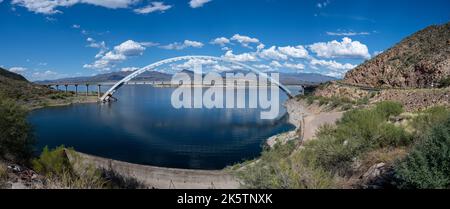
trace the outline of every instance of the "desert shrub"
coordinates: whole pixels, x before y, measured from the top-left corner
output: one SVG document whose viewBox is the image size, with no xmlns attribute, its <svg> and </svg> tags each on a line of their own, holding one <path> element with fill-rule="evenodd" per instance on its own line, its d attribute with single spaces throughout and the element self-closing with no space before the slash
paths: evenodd
<svg viewBox="0 0 450 209">
<path fill-rule="evenodd" d="M 20 162 L 27 162 L 31 158 L 33 150 L 34 139 L 31 131 L 31 127 L 26 119 L 26 111 L 20 106 L 11 100 L 6 100 L 0 99 L 0 158 L 4 158 Z"/>
<path fill-rule="evenodd" d="M 422 112 L 418 113 L 418 116 L 413 119 L 412 126 L 415 131 L 415 133 L 419 138 L 423 138 L 423 134 L 428 132 L 431 128 L 433 125 L 443 123 L 446 119 L 450 117 L 450 111 L 447 107 L 441 106 L 435 106 L 437 107 L 432 107 Z"/>
<path fill-rule="evenodd" d="M 372 142 L 375 147 L 395 147 L 404 146 L 408 145 L 412 143 L 412 136 L 403 128 L 395 125 L 391 123 L 383 123 L 378 126 L 378 136 L 374 136 L 374 141 Z"/>
<path fill-rule="evenodd" d="M 49 150 L 48 147 L 45 147 L 39 158 L 33 160 L 32 162 L 34 170 L 41 174 L 46 176 L 49 180 L 48 183 L 49 187 L 60 188 L 81 188 L 85 189 L 98 188 L 105 188 L 106 180 L 102 178 L 102 172 L 92 166 L 85 166 L 80 172 L 76 172 L 73 168 L 73 166 L 66 155 L 64 151 L 72 151 L 72 149 L 67 149 L 63 146 L 60 146 L 52 150 Z"/>
<path fill-rule="evenodd" d="M 295 142 L 290 142 L 283 145 L 277 145 L 270 150 L 264 151 L 260 159 L 252 163 L 248 163 L 243 169 L 236 171 L 237 176 L 243 181 L 242 187 L 254 189 L 275 189 L 298 188 L 330 188 L 334 187 L 334 179 L 330 174 L 320 169 L 302 163 L 299 159 L 298 153 L 292 153 L 295 147 Z"/>
<path fill-rule="evenodd" d="M 34 159 L 32 162 L 33 167 L 36 172 L 50 176 L 55 175 L 60 176 L 66 173 L 72 173 L 72 167 L 65 153 L 65 146 L 60 146 L 50 151 L 46 145 L 43 150 L 38 159 Z"/>
<path fill-rule="evenodd" d="M 319 129 L 316 135 L 316 139 L 305 145 L 305 151 L 314 161 L 313 163 L 326 170 L 339 175 L 352 175 L 352 164 L 359 156 L 372 150 L 387 147 L 396 147 L 410 144 L 412 142 L 411 137 L 404 129 L 388 122 L 388 117 L 402 113 L 400 107 L 394 103 L 388 103 L 384 102 L 377 104 L 373 109 L 357 109 L 346 112 L 341 119 L 337 122 L 335 126 L 324 126 Z"/>
<path fill-rule="evenodd" d="M 439 82 L 439 83 L 438 87 L 441 88 L 445 88 L 450 86 L 450 76 L 449 76 L 445 78 L 442 78 Z"/>
<path fill-rule="evenodd" d="M 403 108 L 401 104 L 396 102 L 390 101 L 382 101 L 384 102 L 380 102 L 376 105 L 375 110 L 377 112 L 386 118 L 386 119 L 390 117 L 391 116 L 396 116 L 400 115 L 403 111 Z"/>
<path fill-rule="evenodd" d="M 450 188 L 450 118 L 447 118 L 446 121 L 440 124 L 434 125 L 430 132 L 424 136 L 424 139 L 418 143 L 407 157 L 396 166 L 395 171 L 400 183 L 399 184 L 399 188 Z"/>
</svg>

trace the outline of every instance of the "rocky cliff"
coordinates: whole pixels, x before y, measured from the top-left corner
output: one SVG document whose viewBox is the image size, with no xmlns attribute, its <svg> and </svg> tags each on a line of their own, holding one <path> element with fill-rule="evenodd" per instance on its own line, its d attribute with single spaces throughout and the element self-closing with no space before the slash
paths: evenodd
<svg viewBox="0 0 450 209">
<path fill-rule="evenodd" d="M 360 65 L 346 74 L 344 80 L 345 83 L 374 87 L 391 87 L 414 88 L 420 88 L 436 86 L 441 80 L 450 76 L 450 22 L 443 25 L 434 25 L 417 32 L 406 38 L 399 43 L 384 52 Z"/>
</svg>

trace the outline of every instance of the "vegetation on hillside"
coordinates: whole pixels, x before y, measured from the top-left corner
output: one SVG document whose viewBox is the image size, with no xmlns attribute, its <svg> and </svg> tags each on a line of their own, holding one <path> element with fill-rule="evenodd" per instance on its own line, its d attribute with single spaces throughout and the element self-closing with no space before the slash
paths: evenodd
<svg viewBox="0 0 450 209">
<path fill-rule="evenodd" d="M 234 171 L 243 181 L 243 187 L 248 188 L 338 188 L 359 187 L 363 182 L 351 181 L 363 175 L 369 168 L 378 163 L 385 163 L 390 170 L 396 165 L 400 165 L 394 171 L 397 177 L 391 175 L 387 176 L 388 180 L 383 187 L 418 187 L 416 183 L 411 186 L 411 175 L 421 175 L 413 180 L 422 181 L 425 176 L 437 174 L 436 170 L 448 173 L 448 166 L 441 166 L 433 159 L 439 159 L 439 163 L 449 163 L 448 155 L 442 154 L 443 150 L 448 150 L 450 140 L 446 140 L 447 145 L 443 147 L 443 136 L 448 136 L 448 124 L 444 122 L 450 118 L 450 110 L 442 107 L 437 107 L 420 113 L 405 123 L 396 122 L 398 117 L 407 117 L 402 115 L 403 111 L 401 104 L 393 102 L 381 102 L 370 108 L 349 110 L 335 125 L 324 125 L 318 132 L 315 139 L 310 141 L 299 147 L 293 142 L 282 145 L 278 145 L 273 149 L 264 151 L 261 158 L 255 161 L 245 163 L 245 167 L 235 166 Z M 415 166 L 420 160 L 425 161 L 420 169 L 431 168 L 430 172 L 423 175 L 415 171 Z M 431 150 L 420 155 L 414 153 L 433 147 Z M 432 129 L 436 133 L 432 136 L 419 133 L 429 133 Z M 442 179 L 438 176 L 433 176 L 444 182 L 448 179 Z M 419 150 L 407 154 L 410 149 Z M 433 146 L 428 142 L 421 141 L 432 141 Z M 423 143 L 428 144 L 425 149 Z M 402 161 L 407 155 L 406 160 Z"/>
<path fill-rule="evenodd" d="M 0 99 L 0 158 L 26 163 L 32 156 L 34 140 L 30 125 L 26 119 L 26 111 L 22 107 L 18 105 L 12 100 L 8 100 Z"/>
</svg>

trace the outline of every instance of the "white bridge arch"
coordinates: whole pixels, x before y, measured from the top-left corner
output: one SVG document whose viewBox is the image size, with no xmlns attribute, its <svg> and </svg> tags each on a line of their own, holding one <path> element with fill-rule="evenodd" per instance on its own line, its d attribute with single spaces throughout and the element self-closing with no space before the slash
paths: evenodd
<svg viewBox="0 0 450 209">
<path fill-rule="evenodd" d="M 143 73 L 151 70 L 162 65 L 183 60 L 200 59 L 205 59 L 209 60 L 220 61 L 230 63 L 247 69 L 269 80 L 270 82 L 275 84 L 284 92 L 291 98 L 293 97 L 291 92 L 284 86 L 276 80 L 275 80 L 266 74 L 260 71 L 255 68 L 248 65 L 244 64 L 238 62 L 223 58 L 211 56 L 180 56 L 178 57 L 170 58 L 159 61 L 144 67 L 132 73 L 119 81 L 108 90 L 103 95 L 99 100 L 103 102 L 108 102 L 114 93 L 123 85 L 134 78 Z"/>
</svg>

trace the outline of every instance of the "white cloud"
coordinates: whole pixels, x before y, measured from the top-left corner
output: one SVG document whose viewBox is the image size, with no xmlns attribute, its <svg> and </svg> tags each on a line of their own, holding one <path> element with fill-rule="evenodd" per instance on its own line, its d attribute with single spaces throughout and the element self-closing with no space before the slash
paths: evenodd
<svg viewBox="0 0 450 209">
<path fill-rule="evenodd" d="M 189 4 L 191 8 L 197 8 L 201 7 L 206 3 L 210 2 L 212 0 L 190 0 Z"/>
<path fill-rule="evenodd" d="M 145 47 L 140 43 L 136 42 L 132 40 L 127 40 L 119 45 L 114 47 L 114 49 L 117 54 L 121 54 L 125 56 L 133 56 L 142 55 L 145 49 Z"/>
<path fill-rule="evenodd" d="M 231 40 L 239 42 L 242 46 L 247 47 L 251 47 L 248 45 L 252 43 L 256 44 L 261 42 L 256 38 L 251 38 L 251 37 L 238 34 L 236 34 L 231 37 Z"/>
<path fill-rule="evenodd" d="M 214 45 L 219 45 L 223 47 L 227 44 L 231 43 L 229 42 L 231 41 L 227 38 L 223 37 L 218 37 L 220 38 L 217 38 L 211 41 L 210 43 Z"/>
<path fill-rule="evenodd" d="M 278 50 L 282 53 L 291 57 L 296 58 L 307 58 L 308 56 L 308 52 L 303 46 L 299 45 L 300 46 L 291 47 L 293 46 L 279 47 L 278 46 Z"/>
<path fill-rule="evenodd" d="M 97 54 L 95 58 L 97 59 L 93 64 L 87 64 L 83 65 L 84 68 L 88 68 L 100 70 L 109 70 L 117 64 L 122 62 L 126 60 L 130 57 L 135 56 L 142 55 L 146 48 L 143 43 L 136 42 L 132 40 L 128 40 L 114 47 L 113 50 L 107 52 L 101 49 L 101 51 Z M 88 41 L 93 41 L 93 39 L 88 39 Z"/>
<path fill-rule="evenodd" d="M 222 57 L 228 59 L 232 61 L 241 62 L 258 61 L 257 57 L 252 53 L 244 53 L 235 55 L 232 50 L 228 50 Z"/>
<path fill-rule="evenodd" d="M 370 33 L 368 32 L 326 32 L 327 35 L 334 36 L 350 36 L 365 35 L 370 35 Z"/>
<path fill-rule="evenodd" d="M 146 14 L 156 12 L 158 11 L 163 12 L 173 7 L 170 5 L 166 5 L 162 2 L 151 2 L 150 4 L 144 7 L 135 9 L 133 10 L 135 13 L 142 14 Z"/>
<path fill-rule="evenodd" d="M 265 59 L 280 60 L 287 60 L 288 58 L 288 57 L 286 54 L 282 53 L 278 50 L 276 46 L 272 46 L 272 47 L 263 50 L 258 54 L 261 58 Z"/>
<path fill-rule="evenodd" d="M 123 72 L 132 72 L 137 70 L 141 68 L 135 67 L 125 67 L 120 70 Z"/>
<path fill-rule="evenodd" d="M 284 63 L 283 67 L 284 65 L 284 67 L 296 70 L 301 70 L 305 69 L 305 66 L 303 64 L 299 63 Z"/>
<path fill-rule="evenodd" d="M 181 50 L 190 47 L 196 48 L 200 48 L 204 46 L 204 44 L 200 42 L 188 40 L 186 40 L 182 43 L 177 42 L 162 46 L 159 47 L 161 48 L 171 50 Z"/>
<path fill-rule="evenodd" d="M 311 65 L 324 67 L 331 70 L 348 70 L 352 69 L 356 67 L 357 66 L 349 63 L 347 63 L 343 64 L 335 61 L 336 60 L 325 61 L 327 60 L 322 60 L 312 59 L 310 62 Z"/>
<path fill-rule="evenodd" d="M 208 65 L 216 65 L 218 64 L 217 61 L 208 59 L 191 59 L 181 64 L 176 66 L 177 68 L 186 69 L 192 69 L 196 66 L 199 65 L 203 67 L 207 66 Z"/>
<path fill-rule="evenodd" d="M 283 66 L 277 61 L 272 61 L 270 64 L 270 66 L 277 68 L 279 68 Z"/>
<path fill-rule="evenodd" d="M 72 25 L 72 28 L 78 29 L 82 27 L 81 26 L 77 24 L 73 24 L 75 25 Z"/>
<path fill-rule="evenodd" d="M 367 59 L 371 57 L 368 51 L 368 47 L 358 41 L 353 41 L 349 37 L 344 37 L 341 42 L 335 40 L 326 43 L 324 42 L 315 43 L 309 46 L 309 49 L 316 53 L 318 57 L 331 58 L 362 58 Z"/>
<path fill-rule="evenodd" d="M 100 6 L 112 9 L 122 8 L 126 8 L 140 1 L 138 0 L 12 0 L 11 4 L 21 6 L 26 8 L 30 11 L 37 13 L 50 15 L 62 12 L 56 8 L 63 7 L 70 7 L 76 4 L 89 4 L 93 5 Z"/>
<path fill-rule="evenodd" d="M 265 70 L 270 70 L 271 68 L 271 66 L 263 64 L 256 64 L 252 66 L 256 68 L 258 69 Z"/>
<path fill-rule="evenodd" d="M 257 52 L 258 52 L 265 48 L 265 45 L 261 43 L 257 46 Z"/>
<path fill-rule="evenodd" d="M 26 72 L 24 71 L 27 71 L 27 68 L 23 67 L 12 67 L 8 69 L 10 70 L 9 71 L 16 73 L 20 73 L 19 74 Z"/>
<path fill-rule="evenodd" d="M 67 76 L 66 74 L 60 74 L 56 72 L 49 70 L 45 70 L 47 71 L 37 71 L 33 73 L 29 76 L 27 76 L 30 80 L 34 81 L 41 80 L 52 80 Z"/>
</svg>

